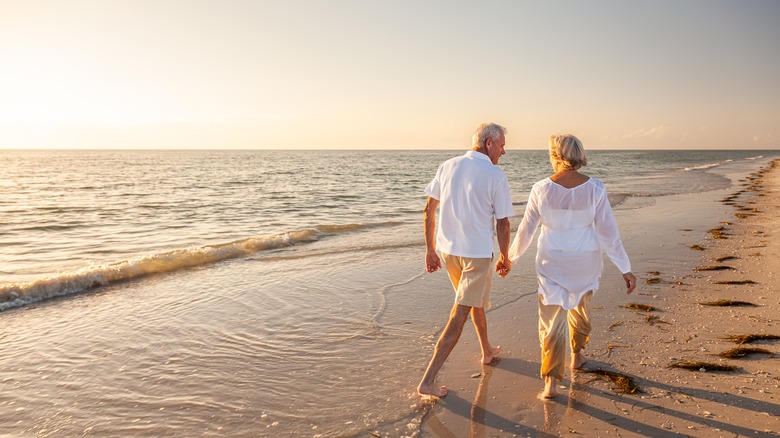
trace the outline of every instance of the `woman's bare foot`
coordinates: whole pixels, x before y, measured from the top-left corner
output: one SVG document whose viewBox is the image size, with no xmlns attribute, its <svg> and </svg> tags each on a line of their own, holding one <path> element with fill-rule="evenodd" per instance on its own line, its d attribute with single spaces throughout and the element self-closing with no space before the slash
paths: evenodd
<svg viewBox="0 0 780 438">
<path fill-rule="evenodd" d="M 542 398 L 546 399 L 550 399 L 555 398 L 558 394 L 556 387 L 556 379 L 551 376 L 545 376 L 545 386 L 544 390 L 542 394 Z"/>
<path fill-rule="evenodd" d="M 482 363 L 482 364 L 487 365 L 491 363 L 496 356 L 501 352 L 501 347 L 499 346 L 495 346 L 497 347 L 491 347 L 490 352 L 490 354 L 486 355 L 483 352 Z"/>
<path fill-rule="evenodd" d="M 419 395 L 428 396 L 442 397 L 446 396 L 448 392 L 448 388 L 443 385 L 432 384 L 434 385 L 424 385 L 421 383 L 417 389 Z"/>
<path fill-rule="evenodd" d="M 581 352 L 577 352 L 579 353 L 572 353 L 571 368 L 574 369 L 580 369 L 587 361 L 587 357 Z"/>
</svg>

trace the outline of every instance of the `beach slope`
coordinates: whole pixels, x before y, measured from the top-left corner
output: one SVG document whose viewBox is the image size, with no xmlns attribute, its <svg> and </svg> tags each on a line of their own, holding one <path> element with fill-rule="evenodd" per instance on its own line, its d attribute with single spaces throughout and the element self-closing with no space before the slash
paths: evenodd
<svg viewBox="0 0 780 438">
<path fill-rule="evenodd" d="M 618 210 L 616 214 L 639 286 L 633 295 L 626 295 L 620 274 L 607 260 L 600 289 L 593 299 L 593 332 L 586 353 L 590 359 L 582 372 L 569 373 L 559 387 L 560 396 L 547 402 L 539 399 L 543 384 L 538 374 L 539 366 L 535 286 L 533 275 L 516 275 L 496 282 L 494 287 L 516 289 L 519 299 L 488 312 L 491 341 L 504 347 L 503 357 L 489 366 L 480 366 L 477 338 L 469 326 L 440 374 L 439 380 L 451 388 L 449 396 L 436 401 L 422 423 L 422 435 L 443 437 L 466 436 L 639 436 L 776 437 L 780 428 L 780 340 L 736 338 L 745 335 L 780 336 L 780 289 L 775 282 L 780 271 L 780 161 L 759 163 L 751 172 L 731 173 L 732 186 L 725 190 L 661 197 L 648 208 Z M 528 251 L 516 272 L 526 273 L 533 260 L 533 251 Z M 630 378 L 635 387 L 610 380 L 610 372 Z M 733 367 L 732 371 L 715 371 L 717 364 Z M 730 351 L 735 348 L 759 349 Z"/>
</svg>

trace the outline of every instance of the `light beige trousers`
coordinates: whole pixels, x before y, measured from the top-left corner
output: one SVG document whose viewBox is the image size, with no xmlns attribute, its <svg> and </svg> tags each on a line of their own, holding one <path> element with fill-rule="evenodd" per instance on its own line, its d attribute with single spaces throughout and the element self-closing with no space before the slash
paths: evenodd
<svg viewBox="0 0 780 438">
<path fill-rule="evenodd" d="M 540 374 L 542 378 L 549 375 L 561 381 L 563 377 L 565 356 L 566 328 L 568 324 L 570 349 L 574 353 L 578 353 L 587 345 L 591 330 L 590 317 L 590 302 L 593 292 L 589 291 L 582 298 L 577 307 L 568 311 L 557 305 L 543 305 L 543 295 L 538 296 L 539 312 L 539 336 L 542 353 Z"/>
</svg>

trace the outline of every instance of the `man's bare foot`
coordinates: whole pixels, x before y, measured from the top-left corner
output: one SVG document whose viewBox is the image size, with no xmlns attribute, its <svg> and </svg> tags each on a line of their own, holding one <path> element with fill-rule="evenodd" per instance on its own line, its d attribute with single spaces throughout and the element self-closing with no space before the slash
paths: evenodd
<svg viewBox="0 0 780 438">
<path fill-rule="evenodd" d="M 555 398 L 558 394 L 556 387 L 556 379 L 551 376 L 545 376 L 545 386 L 544 390 L 541 395 L 543 399 L 550 399 Z"/>
<path fill-rule="evenodd" d="M 423 385 L 422 383 L 418 386 L 417 391 L 419 395 L 428 396 L 442 397 L 446 396 L 448 392 L 448 388 L 443 385 L 432 384 L 434 385 Z"/>
<path fill-rule="evenodd" d="M 487 365 L 491 363 L 496 356 L 501 352 L 501 347 L 499 346 L 495 346 L 497 347 L 491 347 L 491 351 L 488 355 L 483 354 L 482 360 L 482 364 Z"/>
<path fill-rule="evenodd" d="M 573 353 L 572 356 L 571 365 L 572 369 L 580 369 L 587 361 L 587 357 L 581 352 L 577 353 Z"/>
</svg>

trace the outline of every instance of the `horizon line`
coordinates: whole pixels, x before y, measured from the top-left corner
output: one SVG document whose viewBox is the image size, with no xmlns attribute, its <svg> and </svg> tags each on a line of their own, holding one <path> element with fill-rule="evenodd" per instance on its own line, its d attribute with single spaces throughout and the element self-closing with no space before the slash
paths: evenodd
<svg viewBox="0 0 780 438">
<path fill-rule="evenodd" d="M 0 147 L 0 151 L 124 151 L 224 151 L 228 152 L 249 151 L 267 151 L 271 152 L 308 151 L 357 152 L 425 152 L 448 151 L 464 151 L 473 150 L 469 148 L 384 148 L 380 149 L 366 148 L 244 148 L 147 148 L 10 148 Z M 635 149 L 589 148 L 586 151 L 628 151 L 632 152 L 667 151 L 753 151 L 780 152 L 780 148 L 776 149 L 722 148 L 711 149 L 685 148 L 657 148 Z M 547 151 L 547 148 L 542 148 L 524 149 L 507 149 L 506 153 L 518 151 Z"/>
</svg>

